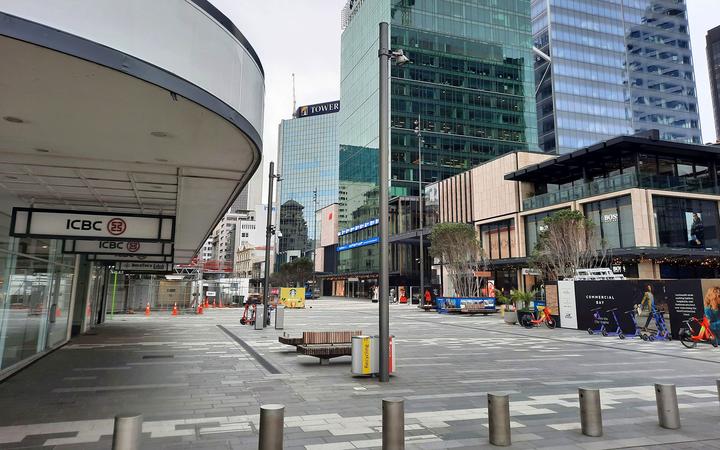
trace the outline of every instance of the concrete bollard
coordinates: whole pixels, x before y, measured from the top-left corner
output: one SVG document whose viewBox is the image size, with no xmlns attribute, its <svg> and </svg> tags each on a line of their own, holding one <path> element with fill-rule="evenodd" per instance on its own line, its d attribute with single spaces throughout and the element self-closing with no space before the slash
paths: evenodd
<svg viewBox="0 0 720 450">
<path fill-rule="evenodd" d="M 654 384 L 655 390 L 659 424 L 662 428 L 671 429 L 679 429 L 681 425 L 675 384 Z"/>
<path fill-rule="evenodd" d="M 404 400 L 399 398 L 388 398 L 382 400 L 382 450 L 404 450 L 405 446 L 404 431 Z"/>
<path fill-rule="evenodd" d="M 602 436 L 603 430 L 601 410 L 600 394 L 599 389 L 579 388 L 579 394 L 580 414 L 582 434 L 593 437 L 597 437 Z"/>
<path fill-rule="evenodd" d="M 719 402 L 720 400 L 720 379 L 717 379 L 716 381 L 718 396 Z"/>
<path fill-rule="evenodd" d="M 510 414 L 509 409 L 509 395 L 505 394 L 496 394 L 488 393 L 488 409 L 489 431 L 489 440 L 490 444 L 498 446 L 511 446 Z"/>
<path fill-rule="evenodd" d="M 113 435 L 112 450 L 138 450 L 140 447 L 140 438 L 142 431 L 143 416 L 139 414 L 122 414 L 115 417 Z"/>
<path fill-rule="evenodd" d="M 259 434 L 259 441 L 258 450 L 282 450 L 283 446 L 284 410 L 285 406 L 278 404 L 270 404 L 266 405 L 261 405 L 260 413 Z"/>
</svg>

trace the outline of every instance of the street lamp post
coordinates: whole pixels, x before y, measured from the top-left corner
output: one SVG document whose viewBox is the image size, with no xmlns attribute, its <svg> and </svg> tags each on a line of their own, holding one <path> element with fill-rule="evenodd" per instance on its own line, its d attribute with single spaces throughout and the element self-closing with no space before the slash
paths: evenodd
<svg viewBox="0 0 720 450">
<path fill-rule="evenodd" d="M 389 382 L 389 219 L 389 139 L 390 135 L 389 106 L 389 63 L 392 58 L 399 66 L 410 61 L 401 50 L 393 51 L 389 50 L 389 26 L 387 22 L 380 22 L 379 27 L 379 49 L 378 53 L 379 61 L 379 234 L 379 303 L 380 365 L 379 382 Z"/>
<path fill-rule="evenodd" d="M 268 200 L 266 222 L 266 235 L 265 258 L 263 297 L 263 328 L 264 330 L 265 321 L 268 316 L 269 290 L 270 258 L 271 237 L 275 234 L 275 229 L 272 223 L 273 193 L 273 184 L 275 180 L 280 178 L 279 175 L 274 175 L 274 162 L 270 162 L 269 173 L 269 183 Z"/>
<path fill-rule="evenodd" d="M 422 169 L 422 149 L 423 139 L 421 129 L 420 115 L 419 115 L 416 123 L 415 132 L 418 138 L 418 190 L 419 227 L 420 231 L 419 242 L 420 284 L 419 289 L 420 301 L 420 305 L 424 307 L 425 303 L 424 290 L 425 290 L 424 279 L 424 219 L 423 194 Z"/>
<path fill-rule="evenodd" d="M 316 252 L 318 247 L 317 242 L 317 187 L 313 192 L 314 211 L 313 224 L 313 257 L 312 261 L 313 265 L 313 283 L 311 295 L 311 299 L 314 298 L 317 287 L 316 268 L 315 269 L 316 261 Z"/>
</svg>

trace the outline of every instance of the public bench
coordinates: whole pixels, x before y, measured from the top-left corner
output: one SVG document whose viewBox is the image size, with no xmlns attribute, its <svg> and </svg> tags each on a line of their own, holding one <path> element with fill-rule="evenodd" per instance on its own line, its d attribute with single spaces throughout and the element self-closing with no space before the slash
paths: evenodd
<svg viewBox="0 0 720 450">
<path fill-rule="evenodd" d="M 359 330 L 353 331 L 325 331 L 303 332 L 302 343 L 297 344 L 297 353 L 305 355 L 320 358 L 320 365 L 329 364 L 329 359 L 344 356 L 351 356 L 352 350 L 352 337 L 361 335 L 363 333 Z"/>
</svg>

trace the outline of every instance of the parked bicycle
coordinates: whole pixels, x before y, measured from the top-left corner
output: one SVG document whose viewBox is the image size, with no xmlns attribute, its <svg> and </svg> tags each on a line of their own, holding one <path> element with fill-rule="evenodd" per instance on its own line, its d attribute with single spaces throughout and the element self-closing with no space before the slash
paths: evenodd
<svg viewBox="0 0 720 450">
<path fill-rule="evenodd" d="M 717 338 L 710 328 L 710 323 L 707 317 L 703 317 L 702 321 L 695 317 L 683 322 L 687 325 L 687 328 L 682 328 L 679 332 L 679 337 L 682 344 L 688 348 L 695 348 L 698 342 L 707 342 L 716 347 L 718 346 Z"/>
<path fill-rule="evenodd" d="M 556 322 L 552 316 L 551 309 L 546 306 L 542 310 L 536 319 L 535 313 L 531 312 L 523 316 L 520 322 L 523 327 L 528 328 L 532 328 L 544 323 L 548 328 L 552 329 L 556 327 Z"/>
</svg>

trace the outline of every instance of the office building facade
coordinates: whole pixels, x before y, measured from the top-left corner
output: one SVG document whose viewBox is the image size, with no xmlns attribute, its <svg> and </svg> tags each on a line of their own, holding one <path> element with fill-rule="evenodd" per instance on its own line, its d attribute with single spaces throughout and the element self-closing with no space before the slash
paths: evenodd
<svg viewBox="0 0 720 450">
<path fill-rule="evenodd" d="M 532 20 L 535 45 L 540 51 L 536 57 L 536 70 L 539 146 L 546 152 L 567 153 L 614 136 L 631 134 L 657 128 L 662 140 L 701 144 L 701 137 L 687 15 L 685 2 L 676 0 L 532 0 Z"/>
<path fill-rule="evenodd" d="M 715 122 L 714 122 L 716 133 L 716 140 L 720 143 L 720 25 L 708 31 L 706 38 L 706 46 L 708 65 L 714 116 Z"/>
<path fill-rule="evenodd" d="M 392 66 L 390 83 L 391 107 L 391 197 L 397 198 L 416 199 L 422 184 L 447 178 L 496 156 L 518 149 L 533 150 L 537 148 L 531 25 L 529 0 L 499 3 L 495 1 L 460 2 L 441 0 L 434 2 L 401 2 L 386 0 L 350 0 L 342 12 L 341 69 L 341 100 L 344 106 L 339 116 L 339 144 L 348 154 L 345 160 L 354 165 L 370 166 L 377 157 L 378 139 L 378 24 L 383 21 L 390 23 L 390 40 L 392 49 L 402 49 L 413 63 L 402 66 Z M 377 209 L 376 188 L 345 191 L 345 200 L 341 200 L 341 231 L 349 230 L 340 237 L 338 271 L 351 278 L 376 277 L 378 262 L 375 254 L 377 229 L 372 211 Z M 414 284 L 419 277 L 418 265 L 413 263 L 419 255 L 418 241 L 408 240 L 392 244 L 391 276 L 396 283 Z M 373 285 L 372 280 L 363 283 L 361 278 L 357 295 L 365 295 Z M 403 215 L 409 210 L 397 203 L 390 214 Z M 422 132 L 421 157 L 418 150 L 419 140 L 415 128 Z M 417 200 L 415 200 L 414 227 L 418 226 Z M 422 180 L 419 180 L 419 165 L 422 159 Z M 357 163 L 364 158 L 368 163 Z"/>
<path fill-rule="evenodd" d="M 282 180 L 278 183 L 279 221 L 278 256 L 282 262 L 305 256 L 311 257 L 317 239 L 316 230 L 315 211 L 327 205 L 337 202 L 339 189 L 338 180 L 338 157 L 337 116 L 340 109 L 340 101 L 329 102 L 298 107 L 292 119 L 282 121 L 279 127 L 279 158 L 278 171 Z"/>
</svg>

